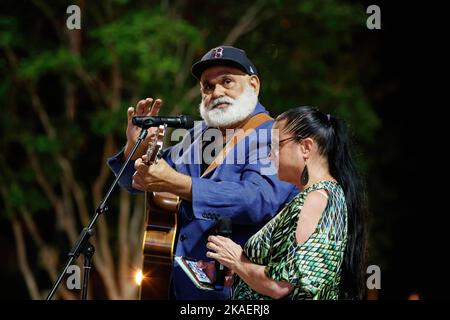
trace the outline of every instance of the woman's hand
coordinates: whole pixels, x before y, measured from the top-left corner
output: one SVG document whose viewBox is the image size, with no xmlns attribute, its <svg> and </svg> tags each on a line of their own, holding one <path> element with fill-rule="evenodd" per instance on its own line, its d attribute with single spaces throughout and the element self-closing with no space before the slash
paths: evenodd
<svg viewBox="0 0 450 320">
<path fill-rule="evenodd" d="M 265 272 L 266 266 L 253 263 L 245 256 L 241 247 L 228 238 L 220 236 L 209 236 L 208 239 L 207 248 L 211 250 L 207 252 L 207 256 L 215 259 L 225 266 L 234 271 L 239 276 L 241 280 L 245 282 L 254 290 L 261 294 L 277 299 L 284 297 L 292 291 L 294 287 L 289 283 L 285 281 L 277 281 L 269 277 Z"/>
<path fill-rule="evenodd" d="M 235 270 L 240 263 L 243 253 L 241 246 L 237 244 L 230 239 L 222 236 L 209 236 L 208 239 L 207 247 L 210 251 L 207 252 L 207 256 L 216 260 L 223 265 L 232 270 Z"/>
</svg>

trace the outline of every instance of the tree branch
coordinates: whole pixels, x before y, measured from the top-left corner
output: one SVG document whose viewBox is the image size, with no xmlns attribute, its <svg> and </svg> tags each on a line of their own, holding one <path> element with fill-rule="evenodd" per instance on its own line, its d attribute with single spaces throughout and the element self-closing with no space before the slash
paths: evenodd
<svg viewBox="0 0 450 320">
<path fill-rule="evenodd" d="M 63 201 L 64 215 L 65 223 L 70 233 L 69 239 L 72 244 L 76 241 L 78 235 L 77 228 L 78 223 L 75 217 L 74 212 L 73 203 L 70 190 L 70 185 L 63 183 L 61 185 L 63 197 L 62 196 Z M 63 181 L 66 179 L 63 176 Z"/>
<path fill-rule="evenodd" d="M 25 85 L 29 91 L 32 104 L 32 106 L 38 117 L 47 134 L 51 139 L 55 139 L 56 135 L 56 132 L 54 128 L 51 123 L 47 113 L 44 108 L 43 109 L 42 103 L 38 95 L 34 86 L 32 86 L 30 82 L 26 81 L 24 81 Z"/>
<path fill-rule="evenodd" d="M 126 291 L 127 285 L 128 280 L 131 274 L 129 263 L 129 248 L 127 238 L 128 240 L 128 226 L 130 214 L 130 196 L 128 192 L 122 188 L 120 191 L 120 206 L 118 224 L 118 235 L 119 261 L 118 272 L 119 282 L 121 289 L 122 293 L 122 297 L 126 299 L 124 295 Z"/>
<path fill-rule="evenodd" d="M 129 227 L 129 233 L 128 241 L 130 261 L 130 270 L 134 271 L 142 269 L 143 258 L 142 247 L 144 232 L 145 232 L 144 223 L 145 214 L 144 209 L 144 195 L 136 195 L 133 199 L 133 212 L 130 220 Z M 128 283 L 126 294 L 129 299 L 137 299 L 137 291 L 138 287 L 131 278 Z"/>
<path fill-rule="evenodd" d="M 45 243 L 43 239 L 40 235 L 34 221 L 25 206 L 21 206 L 19 210 L 24 221 L 28 232 L 38 248 L 40 257 L 45 269 L 49 275 L 52 281 L 55 281 L 57 277 L 58 257 L 54 249 L 47 245 Z M 14 177 L 8 168 L 4 164 L 3 158 L 0 158 L 1 169 L 4 171 L 1 176 L 7 177 L 11 183 L 17 183 Z M 6 184 L 0 184 L 2 195 L 5 200 L 6 210 L 10 212 L 13 215 L 12 209 L 6 200 L 10 198 L 8 196 L 9 192 L 2 186 Z M 29 280 L 29 275 L 26 275 L 26 269 L 28 262 L 18 255 L 18 264 L 22 263 L 24 277 Z M 58 292 L 65 299 L 72 299 L 74 298 L 73 294 L 62 288 Z M 21 238 L 19 237 L 18 248 L 20 249 L 25 246 L 25 242 L 20 244 Z M 19 220 L 16 220 L 20 228 L 21 226 Z M 16 233 L 16 236 L 21 236 L 20 233 Z M 16 231 L 22 231 L 17 229 L 16 229 Z"/>
<path fill-rule="evenodd" d="M 51 23 L 58 37 L 58 38 L 62 39 L 63 38 L 62 33 L 61 31 L 62 27 L 58 22 L 59 21 L 55 18 L 51 9 L 44 1 L 36 0 L 32 0 L 32 1 L 44 14 L 49 20 Z"/>
<path fill-rule="evenodd" d="M 266 1 L 256 1 L 253 5 L 248 8 L 245 13 L 241 17 L 238 22 L 234 27 L 229 33 L 223 42 L 225 46 L 226 45 L 233 45 L 237 40 L 241 36 L 251 30 L 250 26 L 257 26 L 254 23 L 258 15 L 260 10 L 264 7 Z"/>
<path fill-rule="evenodd" d="M 111 250 L 108 239 L 108 228 L 105 219 L 99 219 L 98 222 L 99 233 L 98 231 L 100 247 L 99 250 L 103 260 L 105 261 L 105 268 L 109 268 L 109 273 L 114 274 L 114 267 Z M 102 165 L 100 169 L 100 173 L 95 180 L 92 189 L 93 199 L 95 208 L 99 204 L 102 198 L 103 189 L 107 179 L 109 176 L 109 170 L 106 165 Z M 100 163 L 105 163 L 108 156 L 113 152 L 114 144 L 112 135 L 107 135 L 102 157 L 102 162 Z M 111 290 L 117 293 L 110 293 L 112 294 L 117 294 L 118 290 L 117 286 L 110 284 Z M 102 275 L 108 274 L 105 271 Z"/>
<path fill-rule="evenodd" d="M 36 176 L 36 180 L 41 187 L 54 208 L 56 215 L 58 219 L 59 226 L 64 229 L 71 243 L 75 243 L 77 236 L 76 225 L 72 220 L 74 219 L 70 217 L 70 212 L 67 212 L 63 200 L 54 193 L 53 189 L 41 169 L 38 157 L 35 153 L 31 151 L 27 151 L 31 166 Z M 62 181 L 60 185 L 65 185 Z"/>
<path fill-rule="evenodd" d="M 40 295 L 36 281 L 34 276 L 29 266 L 26 251 L 26 247 L 22 227 L 17 219 L 13 218 L 12 217 L 11 222 L 14 234 L 16 245 L 16 250 L 19 268 L 24 277 L 25 282 L 32 299 L 35 300 L 41 300 L 42 298 Z"/>
<path fill-rule="evenodd" d="M 56 281 L 58 275 L 58 271 L 59 263 L 58 254 L 56 250 L 45 243 L 42 238 L 35 223 L 30 214 L 23 206 L 20 210 L 28 232 L 32 238 L 34 242 L 38 248 L 39 252 L 40 260 L 45 269 L 49 276 L 52 282 Z M 75 295 L 67 290 L 64 286 L 59 286 L 57 294 L 66 300 L 75 300 Z"/>
<path fill-rule="evenodd" d="M 111 52 L 112 59 L 111 78 L 111 98 L 109 106 L 110 110 L 117 110 L 120 106 L 121 99 L 122 93 L 123 81 L 120 67 L 119 58 L 117 52 L 112 47 Z"/>
<path fill-rule="evenodd" d="M 116 110 L 120 105 L 123 84 L 118 57 L 114 49 L 111 49 L 112 60 L 111 79 L 111 98 L 108 104 L 110 110 Z M 109 273 L 103 272 L 102 275 L 115 275 L 114 261 L 112 257 L 111 248 L 109 243 L 108 230 L 106 219 L 99 219 L 99 233 L 101 249 L 101 252 L 106 263 L 105 266 L 109 269 Z M 92 188 L 93 197 L 95 204 L 93 205 L 100 203 L 102 196 L 104 186 L 109 175 L 109 171 L 106 165 L 101 165 L 100 172 L 95 181 Z M 113 151 L 114 147 L 114 143 L 112 134 L 108 134 L 106 137 L 101 163 L 104 164 L 107 158 Z M 109 277 L 104 281 L 109 283 L 107 285 L 108 294 L 114 298 L 119 295 L 119 289 L 117 283 L 111 280 L 113 279 Z M 119 277 L 123 276 L 121 273 Z"/>
<path fill-rule="evenodd" d="M 96 263 L 99 267 L 98 270 L 104 280 L 106 285 L 112 293 L 113 298 L 117 293 L 117 287 L 114 283 L 114 278 L 110 275 L 114 275 L 114 266 L 109 244 L 108 239 L 108 232 L 105 220 L 101 218 L 98 220 L 98 237 L 91 238 L 91 242 L 96 248 L 99 254 L 96 257 Z M 79 212 L 86 212 L 82 214 L 87 216 L 87 211 L 85 207 L 84 198 L 81 187 L 74 178 L 72 168 L 69 162 L 64 157 L 57 157 L 57 159 L 63 169 L 65 179 L 67 184 L 71 185 L 78 195 L 76 199 L 78 199 L 78 207 L 84 208 L 84 209 Z M 101 201 L 98 199 L 97 204 Z"/>
<path fill-rule="evenodd" d="M 142 247 L 143 239 L 145 231 L 144 225 L 145 213 L 144 204 L 145 200 L 144 195 L 136 195 L 134 201 L 134 205 L 133 212 L 130 223 L 129 240 L 129 244 L 131 255 L 130 259 L 133 267 L 139 269 L 142 267 Z"/>
</svg>

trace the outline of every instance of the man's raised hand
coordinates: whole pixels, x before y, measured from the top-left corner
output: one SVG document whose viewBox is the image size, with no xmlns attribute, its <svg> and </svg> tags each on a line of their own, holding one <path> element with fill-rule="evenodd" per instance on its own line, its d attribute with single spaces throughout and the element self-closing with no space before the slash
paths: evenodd
<svg viewBox="0 0 450 320">
<path fill-rule="evenodd" d="M 124 159 L 126 159 L 129 155 L 138 138 L 141 131 L 141 127 L 135 126 L 132 122 L 132 118 L 136 116 L 158 116 L 162 103 L 161 99 L 146 98 L 146 99 L 141 100 L 137 103 L 136 108 L 130 107 L 127 111 L 127 127 L 126 132 L 127 142 L 124 151 Z M 157 128 L 150 128 L 146 137 L 136 152 L 132 159 L 135 160 L 140 157 L 145 153 L 147 147 L 153 136 L 155 136 Z"/>
</svg>

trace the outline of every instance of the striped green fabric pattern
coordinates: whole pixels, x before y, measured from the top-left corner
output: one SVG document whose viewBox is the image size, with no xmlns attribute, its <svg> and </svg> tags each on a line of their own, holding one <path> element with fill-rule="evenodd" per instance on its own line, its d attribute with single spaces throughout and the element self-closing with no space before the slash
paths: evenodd
<svg viewBox="0 0 450 320">
<path fill-rule="evenodd" d="M 312 185 L 300 193 L 260 230 L 247 241 L 243 249 L 248 258 L 254 263 L 266 266 L 265 271 L 268 276 L 277 281 L 287 281 L 295 288 L 283 299 L 304 299 L 313 300 L 338 299 L 341 267 L 347 242 L 347 210 L 344 192 L 338 183 L 333 181 L 321 181 Z M 328 195 L 328 201 L 315 230 L 311 236 L 301 245 L 297 244 L 295 232 L 304 202 L 309 193 L 316 190 L 325 190 Z M 260 294 L 253 290 L 237 276 L 233 288 L 232 299 L 263 300 L 272 298 Z"/>
</svg>

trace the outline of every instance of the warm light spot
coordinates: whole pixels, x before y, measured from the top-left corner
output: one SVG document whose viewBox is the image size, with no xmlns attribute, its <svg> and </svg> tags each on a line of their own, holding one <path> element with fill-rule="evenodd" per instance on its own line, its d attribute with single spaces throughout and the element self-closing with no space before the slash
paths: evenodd
<svg viewBox="0 0 450 320">
<path fill-rule="evenodd" d="M 143 279 L 143 275 L 142 270 L 138 270 L 135 275 L 135 280 L 136 284 L 140 286 Z"/>
<path fill-rule="evenodd" d="M 410 294 L 408 298 L 408 300 L 420 300 L 421 298 L 419 293 L 418 292 L 414 292 Z"/>
</svg>

